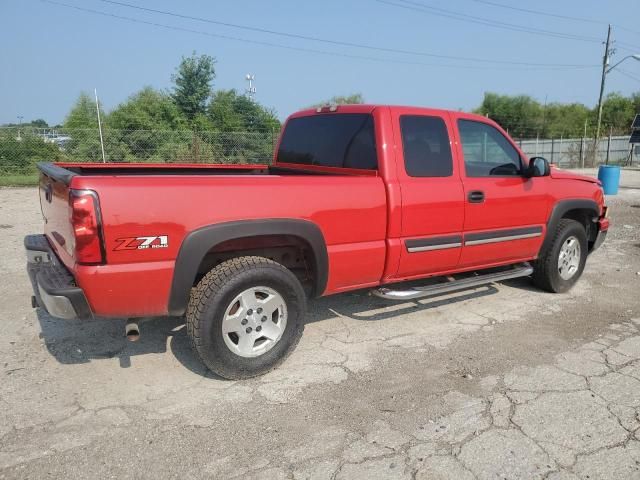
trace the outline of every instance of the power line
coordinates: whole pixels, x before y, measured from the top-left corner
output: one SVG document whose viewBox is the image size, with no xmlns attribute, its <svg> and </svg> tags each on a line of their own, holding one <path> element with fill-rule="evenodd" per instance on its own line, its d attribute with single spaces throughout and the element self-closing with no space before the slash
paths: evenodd
<svg viewBox="0 0 640 480">
<path fill-rule="evenodd" d="M 638 54 L 640 51 L 640 46 L 636 46 L 625 42 L 621 42 L 617 40 L 614 41 L 616 48 L 635 54 Z"/>
<path fill-rule="evenodd" d="M 51 0 L 39 0 L 45 3 L 112 18 L 168 29 L 247 43 L 310 53 L 381 62 L 434 67 L 472 69 L 488 69 L 505 68 L 494 66 L 487 67 L 466 65 L 432 64 L 393 59 L 389 59 L 338 52 L 298 47 L 269 42 L 254 40 L 170 25 L 138 19 L 87 8 Z M 521 67 L 536 67 L 552 69 L 572 69 L 593 68 L 598 65 L 576 64 L 552 64 L 523 62 L 463 57 L 383 48 L 357 44 L 352 44 L 348 42 L 337 42 L 345 45 L 389 52 L 417 55 L 442 59 L 469 61 L 487 63 L 494 63 L 500 65 L 513 65 Z M 334 42 L 330 40 L 316 39 L 318 41 Z M 99 0 L 108 3 L 122 3 L 120 2 L 107 2 L 107 0 Z M 173 12 L 163 12 L 168 15 L 173 15 Z M 210 20 L 202 19 L 201 21 L 214 22 Z M 134 8 L 144 8 L 132 6 Z"/>
<path fill-rule="evenodd" d="M 383 0 L 374 0 L 380 3 L 392 6 L 457 20 L 472 23 L 519 32 L 551 37 L 595 43 L 601 43 L 601 40 L 595 37 L 590 37 L 536 28 L 484 18 L 426 5 L 424 3 L 407 0 L 399 0 L 395 1 Z M 396 3 L 398 1 L 403 3 Z"/>
<path fill-rule="evenodd" d="M 104 3 L 116 5 L 148 12 L 196 21 L 251 31 L 297 39 L 301 39 L 341 46 L 345 46 L 372 50 L 390 53 L 395 53 L 411 55 L 424 56 L 437 58 L 503 64 L 523 65 L 532 66 L 574 66 L 576 65 L 554 64 L 539 64 L 527 62 L 509 61 L 445 55 L 411 50 L 390 48 L 324 38 L 279 31 L 256 27 L 220 21 L 207 18 L 188 15 L 162 10 L 139 6 L 115 0 L 97 0 Z"/>
<path fill-rule="evenodd" d="M 603 24 L 604 22 L 597 20 L 583 18 L 545 12 L 542 11 L 513 6 L 487 0 L 470 0 L 475 2 L 501 8 L 509 9 L 514 11 L 518 11 L 526 13 L 557 18 L 595 24 Z"/>
<path fill-rule="evenodd" d="M 600 25 L 606 25 L 607 22 L 599 20 L 591 19 L 580 17 L 558 14 L 525 8 L 508 5 L 488 0 L 469 0 L 475 2 L 492 6 L 536 15 L 562 19 Z M 611 24 L 615 27 L 621 30 L 640 35 L 640 32 L 618 25 Z"/>
<path fill-rule="evenodd" d="M 636 81 L 640 82 L 640 78 L 633 75 L 624 70 L 617 68 L 618 69 L 613 70 L 621 74 L 626 77 Z"/>
<path fill-rule="evenodd" d="M 487 24 L 496 23 L 489 26 L 511 29 L 516 29 L 527 33 L 556 36 L 562 38 L 594 42 L 600 42 L 596 37 L 589 37 L 539 29 L 530 27 L 502 22 L 496 20 L 472 16 L 461 13 L 426 5 L 424 3 L 406 0 L 395 0 L 405 3 L 413 5 L 424 10 L 432 10 L 436 12 L 441 12 L 440 16 L 446 16 L 460 20 L 470 21 L 475 20 L 473 23 L 488 22 L 480 24 Z M 607 22 L 583 18 L 557 14 L 508 5 L 488 0 L 469 0 L 480 3 L 527 13 L 595 24 L 603 25 L 607 25 Z M 640 51 L 640 47 L 626 42 L 617 41 L 617 44 L 622 46 L 621 49 L 636 53 Z M 640 32 L 615 24 L 611 25 L 617 28 L 640 36 Z M 376 0 L 382 3 L 392 3 L 382 0 Z M 408 8 L 403 5 L 394 5 L 399 7 Z"/>
</svg>

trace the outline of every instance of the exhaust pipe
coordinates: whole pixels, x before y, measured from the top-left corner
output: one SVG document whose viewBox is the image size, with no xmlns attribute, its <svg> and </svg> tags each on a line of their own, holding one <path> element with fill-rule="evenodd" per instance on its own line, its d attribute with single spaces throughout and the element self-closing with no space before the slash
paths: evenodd
<svg viewBox="0 0 640 480">
<path fill-rule="evenodd" d="M 134 322 L 128 322 L 125 327 L 125 335 L 126 337 L 129 341 L 134 342 L 138 341 L 140 337 L 140 332 L 138 324 Z"/>
</svg>

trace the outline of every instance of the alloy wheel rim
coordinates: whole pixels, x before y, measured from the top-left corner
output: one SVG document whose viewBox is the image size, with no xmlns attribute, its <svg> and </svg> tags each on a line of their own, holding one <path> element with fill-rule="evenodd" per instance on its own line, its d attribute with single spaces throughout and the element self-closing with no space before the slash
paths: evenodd
<svg viewBox="0 0 640 480">
<path fill-rule="evenodd" d="M 580 244 L 577 238 L 573 236 L 571 236 L 566 239 L 561 248 L 558 259 L 558 273 L 563 280 L 569 280 L 575 275 L 578 270 L 580 264 L 581 250 Z"/>
<path fill-rule="evenodd" d="M 222 323 L 222 333 L 225 344 L 233 353 L 242 357 L 256 357 L 262 355 L 273 348 L 282 337 L 287 323 L 287 311 L 286 304 L 282 296 L 272 288 L 264 286 L 258 286 L 246 289 L 236 296 L 230 303 L 225 311 Z"/>
</svg>

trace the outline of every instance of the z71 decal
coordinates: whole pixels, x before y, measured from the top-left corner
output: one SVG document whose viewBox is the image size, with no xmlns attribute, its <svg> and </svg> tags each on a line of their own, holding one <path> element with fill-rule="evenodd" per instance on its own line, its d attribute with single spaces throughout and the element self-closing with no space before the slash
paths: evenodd
<svg viewBox="0 0 640 480">
<path fill-rule="evenodd" d="M 158 248 L 168 248 L 168 235 L 161 235 L 159 236 L 146 236 L 122 238 L 115 240 L 120 243 L 113 251 L 128 250 L 156 249 Z"/>
</svg>

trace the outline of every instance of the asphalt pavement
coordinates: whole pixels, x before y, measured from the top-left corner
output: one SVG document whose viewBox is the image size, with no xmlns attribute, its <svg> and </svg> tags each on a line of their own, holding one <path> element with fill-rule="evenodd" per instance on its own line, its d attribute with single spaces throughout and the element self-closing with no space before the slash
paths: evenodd
<svg viewBox="0 0 640 480">
<path fill-rule="evenodd" d="M 554 295 L 538 291 L 525 278 L 418 301 L 393 304 L 360 291 L 311 301 L 305 334 L 294 354 L 280 368 L 263 377 L 239 382 L 220 380 L 207 372 L 191 351 L 182 319 L 175 318 L 148 319 L 141 326 L 141 341 L 131 344 L 124 339 L 124 320 L 60 321 L 30 307 L 31 286 L 26 275 L 22 237 L 43 230 L 35 188 L 0 189 L 0 326 L 0 478 L 109 478 L 418 479 L 513 479 L 640 478 L 640 171 L 624 171 L 619 195 L 608 198 L 613 226 L 604 246 L 589 258 L 583 278 L 568 294 Z"/>
</svg>

